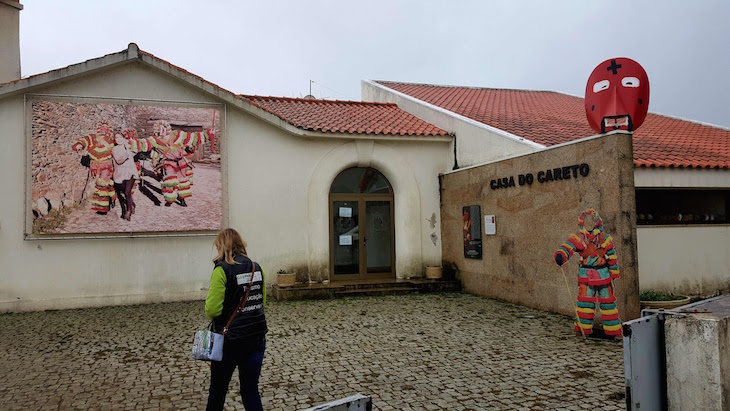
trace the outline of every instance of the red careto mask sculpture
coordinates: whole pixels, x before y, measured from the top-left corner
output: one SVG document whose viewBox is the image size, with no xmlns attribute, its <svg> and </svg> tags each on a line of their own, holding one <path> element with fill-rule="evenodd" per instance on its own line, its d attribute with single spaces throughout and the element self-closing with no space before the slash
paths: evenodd
<svg viewBox="0 0 730 411">
<path fill-rule="evenodd" d="M 628 58 L 614 58 L 605 61 L 597 66 L 590 75 L 585 92 L 585 106 L 587 118 L 592 129 L 599 133 L 603 133 L 618 129 L 632 131 L 637 130 L 647 116 L 649 101 L 649 83 L 647 74 L 637 62 Z"/>
</svg>

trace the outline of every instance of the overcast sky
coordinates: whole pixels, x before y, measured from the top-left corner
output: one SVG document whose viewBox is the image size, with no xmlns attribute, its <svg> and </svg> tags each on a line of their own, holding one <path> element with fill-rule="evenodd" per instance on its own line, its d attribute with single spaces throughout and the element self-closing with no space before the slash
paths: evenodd
<svg viewBox="0 0 730 411">
<path fill-rule="evenodd" d="M 360 100 L 360 80 L 371 79 L 448 85 L 559 91 L 583 97 L 587 80 L 594 67 L 610 57 L 629 57 L 639 62 L 648 73 L 651 89 L 649 111 L 730 127 L 730 0 L 652 1 L 432 1 L 362 0 L 302 1 L 133 0 L 117 1 L 95 0 L 21 0 L 21 60 L 23 76 L 51 70 L 125 49 L 130 41 L 138 44 L 140 48 L 234 92 L 249 94 L 302 97 L 309 93 L 310 79 L 315 81 L 311 92 L 319 98 Z"/>
</svg>

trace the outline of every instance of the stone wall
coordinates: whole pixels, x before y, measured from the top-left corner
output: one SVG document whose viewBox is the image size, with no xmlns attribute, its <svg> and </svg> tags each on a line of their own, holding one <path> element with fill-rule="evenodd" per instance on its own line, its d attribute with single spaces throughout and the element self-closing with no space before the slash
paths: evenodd
<svg viewBox="0 0 730 411">
<path fill-rule="evenodd" d="M 564 267 L 569 287 L 553 257 L 557 248 L 578 230 L 578 217 L 585 209 L 594 208 L 602 215 L 605 231 L 612 235 L 617 252 L 621 278 L 615 281 L 618 306 L 622 320 L 636 318 L 639 314 L 634 187 L 631 134 L 612 133 L 605 136 L 446 174 L 441 181 L 441 211 L 444 266 L 456 268 L 465 291 L 557 313 L 574 316 L 573 302 L 577 294 L 577 254 Z M 464 258 L 462 206 L 481 205 L 482 259 Z M 496 235 L 484 235 L 484 215 L 494 215 L 496 219 Z"/>
<path fill-rule="evenodd" d="M 87 183 L 87 169 L 80 164 L 81 153 L 74 152 L 72 146 L 80 138 L 90 133 L 94 133 L 99 122 L 106 121 L 116 130 L 131 128 L 137 129 L 141 138 L 151 135 L 152 129 L 151 124 L 156 120 L 166 120 L 173 125 L 175 129 L 202 130 L 210 128 L 214 117 L 213 108 L 125 104 L 99 104 L 58 101 L 33 100 L 29 103 L 31 111 L 31 196 L 33 208 L 36 214 L 44 214 L 51 208 L 59 208 L 70 202 L 81 200 L 83 194 L 86 199 L 92 194 L 94 186 L 94 178 L 89 178 Z M 220 153 L 220 110 L 215 110 L 215 153 Z M 195 156 L 195 160 L 207 159 L 212 155 L 209 142 L 203 148 L 203 153 Z"/>
</svg>

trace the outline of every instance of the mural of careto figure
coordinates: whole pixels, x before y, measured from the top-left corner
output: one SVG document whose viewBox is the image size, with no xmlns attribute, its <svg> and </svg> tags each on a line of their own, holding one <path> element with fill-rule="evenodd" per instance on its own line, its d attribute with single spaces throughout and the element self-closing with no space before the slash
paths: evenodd
<svg viewBox="0 0 730 411">
<path fill-rule="evenodd" d="M 554 254 L 554 258 L 557 265 L 562 266 L 576 253 L 579 257 L 577 311 L 578 321 L 575 322 L 575 331 L 588 335 L 592 333 L 596 306 L 597 301 L 601 314 L 603 330 L 606 335 L 620 337 L 622 332 L 614 291 L 613 281 L 619 278 L 619 267 L 616 252 L 612 238 L 608 233 L 604 232 L 603 222 L 597 211 L 593 209 L 587 209 L 579 216 L 579 232 L 571 235 L 566 242 L 561 245 Z"/>
<path fill-rule="evenodd" d="M 165 206 L 169 207 L 176 202 L 183 207 L 187 207 L 186 199 L 192 196 L 193 163 L 189 159 L 199 145 L 209 141 L 211 132 L 207 130 L 202 132 L 187 132 L 179 130 L 172 130 L 167 122 L 161 121 L 154 126 L 155 134 L 164 141 L 165 147 L 162 154 L 165 176 L 161 184 L 163 195 L 165 199 Z"/>
<path fill-rule="evenodd" d="M 72 148 L 75 152 L 86 151 L 90 159 L 88 167 L 91 177 L 95 178 L 95 187 L 93 196 L 90 202 L 92 210 L 101 215 L 106 215 L 117 198 L 114 189 L 112 150 L 114 146 L 113 141 L 113 134 L 112 127 L 106 122 L 100 122 L 97 126 L 96 133 L 92 133 L 80 138 L 73 144 Z"/>
<path fill-rule="evenodd" d="M 157 120 L 153 126 L 153 136 L 141 139 L 135 138 L 130 139 L 130 146 L 133 152 L 148 152 L 155 150 L 161 156 L 164 173 L 161 183 L 161 189 L 165 202 L 165 206 L 170 207 L 174 202 L 183 207 L 187 207 L 186 199 L 192 196 L 192 189 L 193 165 L 191 159 L 192 154 L 203 144 L 209 141 L 212 134 L 211 130 L 199 132 L 187 132 L 179 130 L 172 130 L 170 124 L 163 120 Z"/>
</svg>

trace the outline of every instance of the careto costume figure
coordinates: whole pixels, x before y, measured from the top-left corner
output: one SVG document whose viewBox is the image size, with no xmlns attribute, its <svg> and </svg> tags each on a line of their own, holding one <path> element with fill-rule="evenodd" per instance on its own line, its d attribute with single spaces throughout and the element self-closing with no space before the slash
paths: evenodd
<svg viewBox="0 0 730 411">
<path fill-rule="evenodd" d="M 176 202 L 184 207 L 188 206 L 185 199 L 193 195 L 191 190 L 193 174 L 193 166 L 190 160 L 192 153 L 202 145 L 209 141 L 212 135 L 212 130 L 207 130 L 200 132 L 187 132 L 179 130 L 172 130 L 168 121 L 161 120 L 154 122 L 153 129 L 154 136 L 145 138 L 129 138 L 132 152 L 149 152 L 155 149 L 161 156 L 165 173 L 161 188 L 165 201 L 165 206 L 169 207 Z"/>
<path fill-rule="evenodd" d="M 91 209 L 99 214 L 103 215 L 107 214 L 113 201 L 117 198 L 114 189 L 112 152 L 113 146 L 113 134 L 111 126 L 105 122 L 100 122 L 97 126 L 96 134 L 92 133 L 80 138 L 73 144 L 72 149 L 76 152 L 83 150 L 87 151 L 90 158 L 90 163 L 89 165 L 91 176 L 96 178 L 94 192 L 91 202 Z"/>
<path fill-rule="evenodd" d="M 579 216 L 579 233 L 571 235 L 569 239 L 557 249 L 554 255 L 555 262 L 561 267 L 576 253 L 580 256 L 578 280 L 579 284 L 579 291 L 577 299 L 577 312 L 580 322 L 575 324 L 575 331 L 581 331 L 585 334 L 592 334 L 593 328 L 596 299 L 600 307 L 603 328 L 606 335 L 618 336 L 622 334 L 620 321 L 613 289 L 613 280 L 619 278 L 619 267 L 612 237 L 603 231 L 603 222 L 598 212 L 593 209 L 587 209 Z"/>
<path fill-rule="evenodd" d="M 186 154 L 192 154 L 198 146 L 210 140 L 209 131 L 197 132 L 187 132 L 179 130 L 171 130 L 169 123 L 161 121 L 155 124 L 154 131 L 158 139 L 162 141 L 165 147 L 161 154 L 163 159 L 163 164 L 165 172 L 165 177 L 161 184 L 162 191 L 165 199 L 165 206 L 170 206 L 175 202 L 186 208 L 186 199 L 193 195 L 191 189 L 193 173 L 193 166 Z"/>
</svg>

